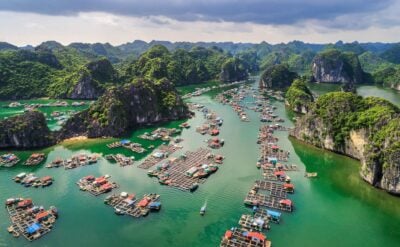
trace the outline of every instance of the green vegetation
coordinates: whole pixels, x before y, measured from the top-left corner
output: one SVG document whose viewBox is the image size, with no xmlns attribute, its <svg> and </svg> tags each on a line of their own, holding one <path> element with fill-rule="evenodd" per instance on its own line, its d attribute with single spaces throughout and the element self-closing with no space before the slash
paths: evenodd
<svg viewBox="0 0 400 247">
<path fill-rule="evenodd" d="M 260 87 L 271 89 L 287 90 L 289 88 L 293 81 L 295 79 L 298 77 L 297 73 L 290 71 L 287 65 L 285 64 L 279 64 L 268 67 L 262 74 L 260 80 Z"/>
<path fill-rule="evenodd" d="M 151 80 L 143 78 L 137 78 L 130 83 L 109 87 L 106 91 L 89 109 L 82 112 L 69 119 L 61 132 L 64 138 L 77 134 L 88 135 L 89 137 L 112 136 L 120 136 L 124 134 L 129 130 L 143 124 L 150 124 L 162 121 L 174 119 L 179 119 L 187 117 L 187 110 L 186 106 L 178 95 L 174 85 L 166 79 L 155 80 Z"/>
<path fill-rule="evenodd" d="M 355 130 L 365 128 L 369 130 L 372 136 L 384 126 L 392 120 L 399 117 L 400 109 L 388 101 L 380 98 L 372 97 L 363 98 L 352 93 L 340 92 L 334 92 L 321 95 L 313 106 L 312 113 L 323 121 L 324 126 L 326 126 L 328 132 L 334 139 L 335 145 L 342 146 L 346 137 L 348 137 L 351 130 Z"/>
<path fill-rule="evenodd" d="M 335 44 L 322 45 L 316 44 L 309 44 L 298 41 L 274 45 L 263 42 L 259 44 L 235 44 L 231 42 L 217 43 L 200 43 L 179 42 L 175 43 L 159 41 L 146 42 L 136 41 L 118 46 L 97 43 L 93 44 L 75 43 L 65 46 L 54 41 L 47 41 L 36 47 L 27 46 L 23 49 L 4 42 L 0 42 L 0 99 L 19 99 L 39 97 L 62 97 L 85 98 L 85 94 L 77 95 L 75 87 L 83 80 L 88 81 L 82 88 L 86 90 L 91 90 L 96 93 L 89 95 L 96 98 L 108 87 L 117 83 L 129 83 L 135 78 L 145 78 L 157 80 L 167 78 L 177 86 L 201 83 L 209 81 L 234 81 L 246 78 L 248 73 L 256 72 L 260 69 L 264 71 L 276 65 L 285 64 L 289 70 L 311 78 L 312 72 L 311 64 L 315 57 L 322 57 L 332 62 L 332 66 L 336 66 L 335 59 L 341 59 L 345 61 L 343 71 L 356 82 L 374 83 L 398 89 L 400 84 L 399 77 L 399 44 L 368 43 L 362 44 L 356 42 L 350 43 L 339 42 Z M 92 70 L 88 69 L 89 63 L 104 60 L 112 64 L 102 75 L 94 75 Z M 357 57 L 361 64 L 361 69 L 358 64 Z M 95 73 L 104 71 L 100 69 Z"/>
<path fill-rule="evenodd" d="M 308 109 L 314 100 L 313 96 L 311 92 L 306 85 L 306 84 L 305 80 L 299 79 L 295 79 L 291 86 L 289 88 L 285 95 L 286 101 L 289 106 L 293 111 L 303 113 L 307 113 Z"/>
<path fill-rule="evenodd" d="M 228 54 L 217 48 L 209 48 L 195 47 L 189 51 L 179 49 L 173 52 L 168 51 L 166 47 L 159 45 L 155 45 L 143 54 L 136 60 L 124 66 L 124 79 L 127 81 L 134 77 L 141 77 L 149 79 L 159 79 L 166 78 L 178 86 L 196 83 L 200 83 L 211 80 L 218 79 L 222 70 L 227 72 L 221 76 L 222 81 L 229 81 L 236 76 L 242 79 L 246 67 L 239 58 L 233 58 Z"/>
</svg>

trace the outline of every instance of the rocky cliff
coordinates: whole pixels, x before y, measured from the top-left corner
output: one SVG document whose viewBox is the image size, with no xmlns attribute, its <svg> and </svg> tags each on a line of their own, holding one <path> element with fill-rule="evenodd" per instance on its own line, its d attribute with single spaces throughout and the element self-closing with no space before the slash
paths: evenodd
<svg viewBox="0 0 400 247">
<path fill-rule="evenodd" d="M 221 71 L 219 77 L 222 82 L 232 82 L 246 80 L 248 77 L 248 72 L 246 66 L 242 60 L 238 58 L 230 58 L 222 64 Z"/>
<path fill-rule="evenodd" d="M 316 55 L 313 60 L 312 65 L 312 76 L 314 81 L 318 83 L 335 83 L 342 84 L 344 91 L 354 91 L 355 89 L 354 84 L 357 84 L 363 82 L 363 77 L 364 73 L 361 67 L 360 63 L 356 54 L 347 52 L 341 52 L 337 50 L 327 50 Z"/>
<path fill-rule="evenodd" d="M 35 111 L 31 111 L 17 116 L 11 117 L 5 120 L 0 121 L 0 148 L 37 148 L 42 147 L 49 146 L 55 143 L 55 140 L 47 125 L 44 115 L 42 113 Z"/>
<path fill-rule="evenodd" d="M 117 73 L 110 62 L 106 59 L 99 59 L 101 60 L 94 61 L 87 64 L 82 68 L 76 72 L 77 75 L 70 77 L 70 88 L 65 98 L 76 99 L 96 99 L 104 93 L 105 89 L 105 85 L 108 83 L 110 84 L 116 82 L 117 78 Z"/>
<path fill-rule="evenodd" d="M 89 109 L 82 112 L 69 119 L 61 131 L 60 138 L 67 138 L 80 135 L 91 137 L 111 136 L 116 137 L 127 133 L 127 131 L 145 125 L 154 124 L 160 122 L 185 118 L 189 116 L 189 111 L 177 93 L 172 83 L 165 79 L 155 82 L 144 79 L 138 79 L 131 83 L 123 86 L 113 87 L 109 88 Z"/>
<path fill-rule="evenodd" d="M 374 186 L 381 188 L 393 194 L 400 195 L 400 109 L 389 102 L 385 100 L 373 97 L 362 98 L 351 93 L 338 92 L 326 94 L 320 97 L 312 106 L 311 110 L 297 121 L 294 128 L 290 133 L 291 136 L 315 146 L 350 156 L 360 160 L 362 164 L 360 174 L 363 179 Z"/>
<path fill-rule="evenodd" d="M 299 79 L 295 79 L 294 81 L 286 93 L 285 98 L 285 103 L 292 111 L 305 114 L 309 111 L 313 101 L 314 101 L 314 97 L 313 97 L 312 93 L 306 85 L 304 80 Z"/>
<path fill-rule="evenodd" d="M 283 64 L 276 64 L 278 65 L 273 65 L 267 68 L 262 74 L 260 78 L 259 85 L 260 88 L 264 88 L 278 90 L 287 90 L 290 86 L 295 78 L 298 77 L 297 73 L 290 71 L 287 65 Z"/>
</svg>

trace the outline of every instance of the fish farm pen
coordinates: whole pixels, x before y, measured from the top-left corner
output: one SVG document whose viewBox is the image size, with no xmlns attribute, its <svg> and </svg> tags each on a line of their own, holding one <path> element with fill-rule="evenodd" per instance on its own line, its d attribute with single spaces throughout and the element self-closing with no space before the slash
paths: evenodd
<svg viewBox="0 0 400 247">
<path fill-rule="evenodd" d="M 95 196 L 110 192 L 114 189 L 119 187 L 117 183 L 108 181 L 108 177 L 107 176 L 103 176 L 96 178 L 93 176 L 89 175 L 81 179 L 77 182 L 77 184 L 82 191 L 86 191 Z"/>
<path fill-rule="evenodd" d="M 218 167 L 214 164 L 217 159 L 215 158 L 220 156 L 216 156 L 211 153 L 211 151 L 205 148 L 200 148 L 194 152 L 188 151 L 183 155 L 178 158 L 174 159 L 167 163 L 159 166 L 156 170 L 149 171 L 149 176 L 153 176 L 157 177 L 160 183 L 166 185 L 187 191 L 192 191 L 196 189 L 199 183 L 203 183 L 208 176 L 213 173 L 217 171 Z M 218 162 L 221 163 L 222 161 Z"/>
<path fill-rule="evenodd" d="M 8 230 L 14 237 L 18 237 L 22 234 L 27 240 L 32 241 L 38 239 L 52 230 L 57 217 L 58 217 L 58 213 L 56 208 L 52 206 L 49 210 L 45 210 L 43 207 L 35 206 L 31 199 L 17 198 L 11 198 L 6 201 L 6 208 L 10 217 L 12 224 L 8 229 Z"/>
<path fill-rule="evenodd" d="M 144 169 L 148 169 L 165 159 L 171 154 L 182 148 L 183 147 L 174 144 L 170 144 L 168 145 L 161 145 L 158 149 L 153 151 L 154 152 L 149 155 L 149 157 L 144 160 L 138 167 Z"/>
<path fill-rule="evenodd" d="M 134 194 L 129 194 L 125 192 L 121 192 L 120 194 L 114 194 L 107 197 L 103 202 L 108 205 L 113 207 L 117 215 L 128 215 L 137 218 L 146 216 L 152 211 L 159 211 L 161 208 L 160 195 L 156 194 L 145 194 L 141 200 L 137 200 Z"/>
</svg>

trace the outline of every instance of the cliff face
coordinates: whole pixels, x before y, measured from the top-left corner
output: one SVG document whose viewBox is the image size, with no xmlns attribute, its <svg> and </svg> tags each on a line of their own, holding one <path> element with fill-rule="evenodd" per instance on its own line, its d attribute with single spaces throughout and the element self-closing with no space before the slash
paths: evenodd
<svg viewBox="0 0 400 247">
<path fill-rule="evenodd" d="M 224 82 L 231 82 L 240 81 L 244 80 L 248 78 L 248 73 L 246 68 L 243 62 L 241 59 L 235 58 L 230 58 L 222 65 L 221 72 L 219 76 L 221 81 Z"/>
<path fill-rule="evenodd" d="M 99 82 L 95 81 L 91 74 L 86 72 L 85 70 L 82 70 L 78 72 L 79 74 L 79 78 L 75 85 L 72 87 L 71 91 L 66 97 L 66 98 L 75 99 L 96 99 L 101 96 L 104 92 L 104 89 L 100 87 Z"/>
<path fill-rule="evenodd" d="M 282 64 L 278 64 L 269 67 L 263 72 L 260 78 L 259 85 L 260 88 L 264 88 L 278 90 L 285 90 L 289 88 L 295 78 L 298 76 L 297 73 L 293 72 L 290 71 L 287 65 Z"/>
<path fill-rule="evenodd" d="M 60 82 L 58 88 L 53 89 L 58 92 L 57 97 L 61 98 L 78 99 L 96 99 L 102 95 L 105 91 L 106 86 L 116 83 L 118 80 L 118 75 L 110 62 L 106 59 L 101 59 L 89 63 L 81 67 L 80 69 L 66 77 Z"/>
<path fill-rule="evenodd" d="M 33 111 L 29 112 L 0 121 L 0 148 L 35 148 L 49 146 L 55 143 L 55 140 L 47 125 L 44 115 L 41 112 Z"/>
<path fill-rule="evenodd" d="M 291 110 L 295 112 L 304 114 L 308 112 L 311 105 L 314 100 L 312 93 L 308 88 L 305 83 L 305 82 L 300 79 L 296 79 L 290 87 L 286 93 L 285 98 L 285 103 Z"/>
<path fill-rule="evenodd" d="M 177 93 L 172 83 L 166 80 L 162 80 L 156 83 L 143 79 L 139 79 L 133 83 L 123 86 L 109 88 L 101 98 L 87 110 L 76 115 L 67 121 L 61 132 L 61 138 L 67 138 L 79 135 L 84 135 L 90 137 L 113 136 L 120 136 L 124 134 L 129 130 L 145 125 L 166 121 L 181 119 L 189 116 L 189 111 Z"/>
<path fill-rule="evenodd" d="M 359 62 L 358 58 L 355 54 L 351 53 L 343 53 L 339 51 L 335 50 L 331 50 L 320 53 L 314 57 L 312 64 L 312 73 L 314 81 L 320 83 L 335 83 L 342 84 L 344 91 L 354 91 L 354 84 L 362 83 L 364 73 Z"/>
<path fill-rule="evenodd" d="M 384 100 L 372 97 L 363 99 L 350 93 L 331 93 L 322 96 L 317 100 L 309 112 L 297 121 L 294 128 L 289 134 L 295 138 L 318 147 L 346 155 L 360 160 L 361 164 L 360 176 L 366 181 L 372 185 L 388 191 L 390 193 L 400 195 L 400 112 L 399 108 Z"/>
</svg>

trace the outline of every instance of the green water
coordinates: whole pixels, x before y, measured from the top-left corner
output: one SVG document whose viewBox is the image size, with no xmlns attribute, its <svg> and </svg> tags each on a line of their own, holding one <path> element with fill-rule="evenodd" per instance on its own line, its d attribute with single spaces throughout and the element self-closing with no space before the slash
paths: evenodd
<svg viewBox="0 0 400 247">
<path fill-rule="evenodd" d="M 227 143 L 219 152 L 226 156 L 226 160 L 218 172 L 210 177 L 196 192 L 190 193 L 159 185 L 156 180 L 147 177 L 146 171 L 135 167 L 120 167 L 103 160 L 98 164 L 67 171 L 60 169 L 48 169 L 41 167 L 28 169 L 20 165 L 10 169 L 0 169 L 0 202 L 9 197 L 32 197 L 35 202 L 45 206 L 56 205 L 61 213 L 53 231 L 45 237 L 31 243 L 22 238 L 15 239 L 5 231 L 10 222 L 5 209 L 0 210 L 0 246 L 186 246 L 217 246 L 226 229 L 236 225 L 241 214 L 251 210 L 243 206 L 243 200 L 255 179 L 261 176 L 255 165 L 259 152 L 256 142 L 259 127 L 258 114 L 249 111 L 249 118 L 253 121 L 246 123 L 241 121 L 229 106 L 218 104 L 208 95 L 204 95 L 191 100 L 203 104 L 217 112 L 225 121 L 220 135 Z M 290 162 L 298 165 L 301 171 L 289 173 L 296 187 L 296 193 L 290 197 L 295 203 L 296 209 L 292 214 L 284 213 L 282 224 L 273 226 L 267 234 L 275 246 L 400 246 L 400 199 L 389 195 L 366 184 L 358 176 L 359 161 L 317 149 L 287 138 L 287 132 L 276 132 L 280 140 L 280 145 L 291 152 Z M 113 209 L 103 204 L 104 195 L 95 197 L 80 191 L 74 183 L 80 178 L 90 174 L 97 175 L 110 174 L 120 185 L 119 191 L 133 192 L 139 195 L 150 192 L 160 193 L 163 205 L 161 211 L 142 219 L 136 219 L 115 215 Z M 75 153 L 90 152 L 106 154 L 110 152 L 105 146 L 112 139 L 98 139 L 89 141 L 71 142 L 45 149 L 49 161 L 59 157 L 68 157 Z M 23 171 L 31 171 L 40 176 L 49 175 L 55 177 L 55 183 L 46 189 L 25 188 L 11 181 L 12 177 Z M 199 113 L 195 118 L 189 120 L 192 128 L 183 130 L 182 134 L 184 150 L 193 150 L 204 144 L 205 137 L 195 133 L 194 128 L 204 121 Z M 279 116 L 289 120 L 289 116 L 281 102 L 275 102 Z M 318 172 L 318 178 L 314 179 L 303 178 L 304 170 Z M 208 203 L 205 217 L 199 217 L 199 210 L 206 199 Z M 141 130 L 132 134 L 132 140 L 137 141 L 135 136 L 148 130 Z M 17 152 L 22 158 L 27 156 L 28 152 Z M 172 128 L 180 123 L 176 122 L 168 125 Z"/>
<path fill-rule="evenodd" d="M 48 127 L 52 130 L 58 130 L 61 126 L 57 123 L 58 121 L 51 116 L 51 112 L 58 111 L 62 113 L 66 113 L 68 111 L 74 111 L 78 112 L 88 108 L 91 101 L 85 100 L 83 101 L 87 104 L 80 106 L 71 106 L 71 103 L 76 101 L 80 102 L 84 100 L 61 100 L 68 103 L 68 106 L 63 107 L 59 106 L 50 106 L 37 108 L 46 115 Z M 15 101 L 0 101 L 0 120 L 12 116 L 21 114 L 25 111 L 23 106 L 9 108 L 7 107 L 10 103 Z M 58 100 L 52 99 L 36 99 L 34 100 L 20 100 L 16 102 L 23 104 L 42 104 L 53 103 Z"/>
</svg>

